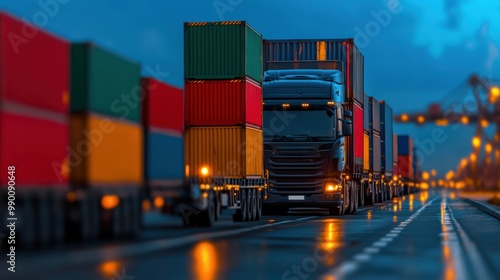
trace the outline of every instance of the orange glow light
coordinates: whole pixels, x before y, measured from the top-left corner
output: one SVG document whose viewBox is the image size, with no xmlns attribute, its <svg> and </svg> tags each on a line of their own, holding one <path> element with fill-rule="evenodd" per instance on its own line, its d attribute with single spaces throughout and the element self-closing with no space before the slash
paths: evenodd
<svg viewBox="0 0 500 280">
<path fill-rule="evenodd" d="M 101 201 L 101 205 L 104 209 L 109 210 L 110 210 L 118 206 L 119 204 L 119 200 L 118 196 L 114 195 L 106 195 L 102 197 Z"/>
</svg>

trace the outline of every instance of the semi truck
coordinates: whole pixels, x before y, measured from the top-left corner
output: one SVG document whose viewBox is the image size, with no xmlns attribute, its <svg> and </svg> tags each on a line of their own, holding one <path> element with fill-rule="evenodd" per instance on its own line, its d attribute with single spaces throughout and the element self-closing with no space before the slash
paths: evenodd
<svg viewBox="0 0 500 280">
<path fill-rule="evenodd" d="M 330 215 L 341 215 L 345 212 L 355 212 L 354 194 L 346 174 L 344 137 L 352 135 L 352 112 L 345 108 L 345 87 L 343 81 L 343 74 L 339 67 L 343 63 L 336 61 L 304 62 L 277 62 L 270 66 L 271 70 L 265 71 L 263 88 L 264 96 L 264 162 L 269 174 L 268 195 L 264 201 L 264 214 L 285 214 L 290 207 L 313 207 L 328 208 Z"/>
</svg>

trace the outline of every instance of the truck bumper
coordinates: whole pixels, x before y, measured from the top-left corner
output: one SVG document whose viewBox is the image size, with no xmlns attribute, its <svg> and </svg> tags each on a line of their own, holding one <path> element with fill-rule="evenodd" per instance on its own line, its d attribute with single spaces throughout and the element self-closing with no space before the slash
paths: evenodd
<svg viewBox="0 0 500 280">
<path fill-rule="evenodd" d="M 284 195 L 268 194 L 268 198 L 263 200 L 263 205 L 275 205 L 285 207 L 302 207 L 311 208 L 315 207 L 320 208 L 329 208 L 343 205 L 342 204 L 342 195 L 339 191 L 335 193 L 326 193 L 314 195 L 304 195 L 302 199 L 298 199 L 296 195 Z"/>
</svg>

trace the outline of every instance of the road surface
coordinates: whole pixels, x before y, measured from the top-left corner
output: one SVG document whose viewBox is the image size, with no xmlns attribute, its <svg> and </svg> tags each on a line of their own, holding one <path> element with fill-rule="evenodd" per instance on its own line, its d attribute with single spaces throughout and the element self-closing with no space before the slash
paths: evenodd
<svg viewBox="0 0 500 280">
<path fill-rule="evenodd" d="M 7 272 L 5 262 L 0 273 L 0 279 L 49 279 L 53 280 L 106 279 L 126 280 L 155 279 L 195 279 L 199 280 L 228 279 L 284 279 L 293 280 L 318 279 L 500 279 L 500 222 L 470 205 L 453 193 L 445 191 L 430 191 L 415 194 L 371 207 L 363 208 L 355 215 L 339 217 L 331 217 L 321 210 L 293 210 L 286 216 L 277 217 L 267 216 L 261 221 L 250 223 L 233 223 L 228 214 L 212 229 L 184 228 L 180 225 L 160 225 L 146 229 L 139 240 L 132 242 L 119 242 L 111 244 L 89 245 L 84 247 L 37 252 L 19 252 L 16 261 L 16 274 Z"/>
</svg>

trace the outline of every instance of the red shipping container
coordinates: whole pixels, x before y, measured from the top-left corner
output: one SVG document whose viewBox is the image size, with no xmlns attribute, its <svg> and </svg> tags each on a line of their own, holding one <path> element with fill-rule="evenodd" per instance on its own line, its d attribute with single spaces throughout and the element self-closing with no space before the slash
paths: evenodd
<svg viewBox="0 0 500 280">
<path fill-rule="evenodd" d="M 22 21 L 16 19 L 4 13 L 0 13 L 0 31 L 1 35 L 0 46 L 0 72 L 2 77 L 0 85 L 0 104 L 8 99 L 12 101 L 61 113 L 67 113 L 69 102 L 69 57 L 70 47 L 68 43 Z"/>
<path fill-rule="evenodd" d="M 169 85 L 152 78 L 143 78 L 141 82 L 142 85 L 143 103 L 142 117 L 145 127 L 153 127 L 162 130 L 170 131 L 170 134 L 182 134 L 184 130 L 184 108 L 183 93 L 182 89 Z"/>
<path fill-rule="evenodd" d="M 363 169 L 364 145 L 364 112 L 362 106 L 355 102 L 354 101 L 354 105 L 347 108 L 353 112 L 352 122 L 353 120 L 353 135 L 346 138 L 346 150 L 348 161 L 349 166 L 352 173 L 363 173 Z"/>
<path fill-rule="evenodd" d="M 22 115 L 5 111 L 0 111 L 0 167 L 2 171 L 0 178 L 0 185 L 4 186 L 8 184 L 8 166 L 15 166 L 15 182 L 17 188 L 22 187 L 44 186 L 45 187 L 63 187 L 68 186 L 69 166 L 68 158 L 69 146 L 69 138 L 68 121 L 67 116 L 56 114 L 46 111 L 28 115 Z M 17 107 L 16 112 L 21 111 Z"/>
<path fill-rule="evenodd" d="M 186 111 L 186 125 L 191 126 L 218 126 L 241 125 L 250 125 L 258 128 L 262 128 L 262 90 L 261 86 L 248 79 L 240 79 L 238 80 L 206 80 L 186 81 L 185 85 L 186 99 L 185 105 Z"/>
<path fill-rule="evenodd" d="M 412 157 L 408 156 L 398 156 L 398 161 L 397 165 L 398 165 L 399 174 L 402 178 L 402 179 L 407 181 L 412 180 L 414 179 L 413 161 Z"/>
</svg>

